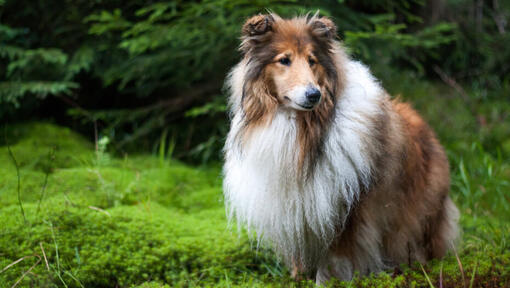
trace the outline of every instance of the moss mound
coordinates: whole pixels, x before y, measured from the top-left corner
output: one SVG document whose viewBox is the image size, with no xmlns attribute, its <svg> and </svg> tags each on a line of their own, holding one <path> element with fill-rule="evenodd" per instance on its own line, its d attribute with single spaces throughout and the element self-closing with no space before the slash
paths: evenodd
<svg viewBox="0 0 510 288">
<path fill-rule="evenodd" d="M 152 156 L 132 156 L 122 159 L 104 156 L 98 161 L 93 145 L 67 129 L 47 124 L 26 124 L 10 127 L 8 132 L 11 150 L 19 165 L 21 186 L 18 193 L 17 173 L 4 141 L 0 155 L 0 228 L 0 287 L 9 287 L 17 283 L 18 287 L 179 287 L 200 286 L 287 287 L 291 286 L 314 287 L 312 282 L 296 282 L 290 279 L 288 271 L 272 257 L 272 253 L 262 248 L 256 249 L 244 233 L 239 234 L 226 223 L 221 192 L 220 168 L 192 168 L 175 161 L 164 161 Z M 503 287 L 510 284 L 510 256 L 508 240 L 510 226 L 489 218 L 463 217 L 464 241 L 459 252 L 459 258 L 463 265 L 463 273 L 454 254 L 422 267 L 414 265 L 347 283 L 332 281 L 328 286 L 341 287 L 430 287 L 429 280 L 437 287 L 462 287 L 472 282 L 474 287 Z"/>
<path fill-rule="evenodd" d="M 81 136 L 73 132 L 68 128 L 60 127 L 47 123 L 31 123 L 6 127 L 6 136 L 1 140 L 2 146 L 11 145 L 11 149 L 20 167 L 38 171 L 47 172 L 54 168 L 66 168 L 79 166 L 92 159 L 93 151 L 93 145 Z M 0 160 L 3 163 L 8 162 L 9 156 L 7 153 L 0 153 Z M 1 168 L 7 168 L 3 164 Z"/>
</svg>

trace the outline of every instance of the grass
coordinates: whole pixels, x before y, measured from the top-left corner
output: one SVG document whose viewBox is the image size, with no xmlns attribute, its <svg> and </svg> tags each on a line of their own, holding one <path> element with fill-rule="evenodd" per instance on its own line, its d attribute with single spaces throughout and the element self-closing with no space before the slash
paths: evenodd
<svg viewBox="0 0 510 288">
<path fill-rule="evenodd" d="M 155 155 L 133 155 L 112 158 L 103 148 L 97 155 L 92 143 L 68 129 L 47 123 L 26 123 L 8 127 L 5 138 L 0 143 L 0 287 L 201 287 L 206 286 L 229 287 L 314 287 L 312 282 L 294 282 L 285 269 L 266 248 L 255 249 L 244 232 L 239 233 L 227 224 L 221 190 L 220 164 L 193 168 L 168 158 L 172 153 L 172 142 Z M 504 287 L 510 285 L 510 210 L 509 206 L 510 152 L 510 129 L 507 116 L 510 104 L 484 99 L 468 103 L 453 94 L 449 88 L 418 81 L 410 74 L 403 82 L 382 81 L 390 91 L 412 101 L 438 133 L 448 152 L 452 173 L 452 197 L 461 210 L 462 240 L 457 251 L 440 260 L 435 260 L 421 267 L 418 263 L 364 278 L 357 278 L 351 283 L 332 281 L 328 286 L 341 287 Z"/>
</svg>

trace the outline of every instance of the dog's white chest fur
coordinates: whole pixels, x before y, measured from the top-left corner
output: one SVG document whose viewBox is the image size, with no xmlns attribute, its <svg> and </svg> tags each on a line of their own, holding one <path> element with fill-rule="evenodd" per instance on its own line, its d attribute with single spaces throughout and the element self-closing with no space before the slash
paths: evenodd
<svg viewBox="0 0 510 288">
<path fill-rule="evenodd" d="M 315 170 L 308 179 L 296 179 L 299 149 L 297 138 L 297 128 L 292 112 L 279 110 L 269 126 L 256 128 L 247 139 L 242 140 L 240 136 L 243 128 L 243 114 L 237 102 L 239 90 L 236 86 L 244 67 L 238 67 L 233 70 L 230 81 L 231 91 L 231 100 L 234 115 L 225 148 L 224 190 L 229 216 L 234 218 L 241 224 L 246 224 L 247 228 L 256 232 L 259 239 L 268 239 L 279 255 L 287 262 L 297 261 L 308 267 L 315 266 L 327 250 L 336 233 L 341 229 L 352 205 L 356 200 L 363 185 L 369 185 L 371 170 L 371 161 L 367 154 L 367 142 L 370 138 L 370 122 L 362 115 L 372 115 L 379 112 L 377 102 L 382 92 L 365 67 L 355 62 L 349 62 L 347 66 L 347 84 L 337 104 L 335 117 L 325 138 L 322 155 L 315 166 Z"/>
</svg>

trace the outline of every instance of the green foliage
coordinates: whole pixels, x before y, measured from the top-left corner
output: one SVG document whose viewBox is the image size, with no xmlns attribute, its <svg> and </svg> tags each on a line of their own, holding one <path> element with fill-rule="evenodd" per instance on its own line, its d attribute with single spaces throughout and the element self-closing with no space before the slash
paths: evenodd
<svg viewBox="0 0 510 288">
<path fill-rule="evenodd" d="M 0 83 L 0 100 L 5 104 L 14 104 L 17 108 L 20 104 L 20 99 L 27 94 L 31 94 L 40 98 L 44 98 L 49 95 L 70 94 L 72 89 L 79 87 L 75 82 L 60 81 L 7 81 Z"/>
<path fill-rule="evenodd" d="M 440 51 L 448 56 L 436 59 L 435 64 L 441 67 L 456 79 L 463 82 L 470 88 L 479 91 L 479 97 L 487 97 L 491 92 L 508 89 L 510 78 L 510 52 L 507 48 L 510 43 L 510 34 L 508 24 L 508 20 L 510 16 L 510 3 L 506 1 L 494 1 L 485 1 L 473 2 L 469 5 L 460 1 L 448 1 L 447 8 L 451 11 L 449 16 L 452 21 L 458 23 L 459 28 L 455 42 Z M 499 95 L 499 99 L 508 99 L 507 96 Z"/>
<path fill-rule="evenodd" d="M 407 61 L 418 71 L 423 74 L 425 69 L 424 64 L 428 58 L 434 57 L 438 59 L 438 49 L 456 39 L 455 31 L 456 27 L 454 24 L 446 23 L 441 23 L 434 26 L 428 27 L 414 34 L 405 34 L 401 32 L 408 27 L 404 24 L 391 24 L 394 19 L 393 14 L 388 17 L 377 16 L 372 19 L 375 27 L 374 31 L 364 32 L 359 32 L 345 31 L 345 44 L 349 47 L 354 47 L 353 51 L 362 58 L 370 62 L 375 61 L 372 58 L 380 56 L 382 54 L 387 58 L 395 60 L 402 59 Z M 384 52 L 378 55 L 374 55 L 370 48 L 374 45 L 382 46 Z"/>
<path fill-rule="evenodd" d="M 235 60 L 236 54 L 229 51 L 236 46 L 240 22 L 249 15 L 257 12 L 271 5 L 269 1 L 260 1 L 248 6 L 242 6 L 252 2 L 242 0 L 232 1 L 209 0 L 198 2 L 179 2 L 175 1 L 154 3 L 143 6 L 127 15 L 123 15 L 123 11 L 119 8 L 109 11 L 102 11 L 89 16 L 84 20 L 91 24 L 89 34 L 110 38 L 112 42 L 108 49 L 117 49 L 120 55 L 125 55 L 130 61 L 121 60 L 104 71 L 103 80 L 107 85 L 117 83 L 120 90 L 125 89 L 131 82 L 136 88 L 139 95 L 149 95 L 159 88 L 173 86 L 178 88 L 185 87 L 196 81 L 205 79 L 207 74 L 212 76 L 214 71 L 221 67 L 223 71 Z M 217 75 L 214 80 L 221 81 L 224 75 Z M 282 6 L 278 3 L 275 8 Z M 130 22 L 127 18 L 134 19 Z"/>
<path fill-rule="evenodd" d="M 492 216 L 501 214 L 504 219 L 509 220 L 510 205 L 506 195 L 510 188 L 509 176 L 510 168 L 504 161 L 500 153 L 495 157 L 486 152 L 482 146 L 478 143 L 473 143 L 469 153 L 475 154 L 484 156 L 474 158 L 461 155 L 453 164 L 458 166 L 452 168 L 456 173 L 452 180 L 453 189 L 459 192 L 459 200 L 465 202 L 465 206 L 469 207 L 465 213 L 475 214 L 475 211 L 480 211 L 476 214 L 483 214 Z M 495 199 L 506 199 L 502 201 L 487 202 L 481 200 L 484 198 L 489 196 L 488 195 Z"/>
<path fill-rule="evenodd" d="M 15 29 L 0 24 L 0 64 L 0 104 L 11 104 L 15 107 L 19 107 L 23 101 L 22 98 L 27 95 L 35 96 L 42 99 L 50 95 L 70 94 L 72 90 L 79 87 L 78 83 L 72 81 L 74 76 L 81 71 L 89 69 L 92 58 L 90 49 L 84 48 L 79 48 L 70 60 L 68 55 L 59 49 L 51 48 L 41 48 L 31 49 L 21 46 L 16 45 L 25 37 L 27 33 L 25 29 Z M 0 109 L 0 117 L 2 112 Z"/>
</svg>

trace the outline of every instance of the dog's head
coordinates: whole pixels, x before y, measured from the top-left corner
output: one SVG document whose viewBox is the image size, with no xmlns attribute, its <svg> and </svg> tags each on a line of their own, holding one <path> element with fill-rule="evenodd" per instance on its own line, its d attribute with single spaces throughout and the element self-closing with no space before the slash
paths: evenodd
<svg viewBox="0 0 510 288">
<path fill-rule="evenodd" d="M 337 98 L 343 88 L 344 79 L 343 64 L 345 55 L 336 40 L 336 27 L 330 19 L 315 15 L 284 19 L 274 14 L 255 16 L 247 20 L 242 29 L 242 39 L 241 50 L 245 57 L 236 71 L 238 76 L 232 77 L 241 81 L 236 82 L 237 91 L 243 91 L 239 101 L 243 114 L 244 129 L 242 134 L 247 140 L 253 128 L 267 126 L 280 109 L 289 111 L 295 114 L 295 122 L 297 126 L 297 139 L 299 148 L 298 167 L 298 174 L 309 173 L 321 153 L 323 140 L 334 116 Z"/>
<path fill-rule="evenodd" d="M 316 109 L 331 90 L 337 77 L 332 49 L 336 32 L 336 27 L 330 19 L 324 17 L 312 16 L 285 19 L 273 14 L 254 16 L 247 20 L 242 29 L 242 43 L 241 48 L 248 62 L 248 72 L 246 76 L 247 91 L 244 100 L 248 106 L 254 102 L 271 104 L 297 110 L 303 110 L 307 111 Z M 246 98 L 251 97 L 255 99 Z"/>
</svg>

